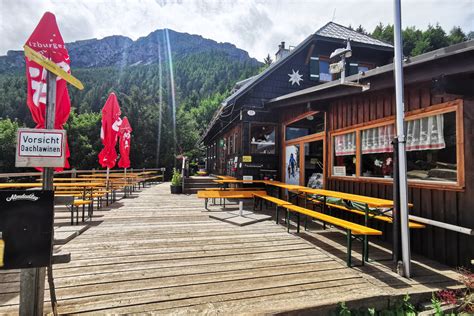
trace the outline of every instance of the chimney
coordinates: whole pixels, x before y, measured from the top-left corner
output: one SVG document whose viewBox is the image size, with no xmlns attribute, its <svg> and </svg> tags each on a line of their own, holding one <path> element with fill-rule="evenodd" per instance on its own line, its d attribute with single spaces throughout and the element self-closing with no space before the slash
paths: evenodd
<svg viewBox="0 0 474 316">
<path fill-rule="evenodd" d="M 277 61 L 281 59 L 286 57 L 290 53 L 290 49 L 289 48 L 285 48 L 285 43 L 283 40 L 279 46 L 278 44 L 278 50 L 275 55 L 275 61 Z"/>
</svg>

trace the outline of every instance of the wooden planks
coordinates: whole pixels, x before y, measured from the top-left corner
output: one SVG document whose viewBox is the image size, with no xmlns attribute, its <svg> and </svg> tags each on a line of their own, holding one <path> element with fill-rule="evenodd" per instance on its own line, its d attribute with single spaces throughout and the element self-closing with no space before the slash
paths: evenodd
<svg viewBox="0 0 474 316">
<path fill-rule="evenodd" d="M 54 267 L 60 314 L 85 314 L 155 312 L 161 314 L 181 313 L 204 314 L 214 313 L 237 314 L 255 314 L 274 313 L 311 308 L 326 304 L 335 304 L 339 301 L 382 295 L 394 291 L 389 282 L 401 282 L 395 276 L 385 277 L 391 269 L 371 263 L 366 271 L 381 275 L 382 283 L 378 286 L 360 270 L 346 268 L 344 262 L 345 250 L 344 234 L 331 229 L 323 233 L 318 230 L 305 232 L 298 236 L 287 234 L 284 227 L 266 221 L 245 227 L 237 227 L 210 219 L 196 196 L 170 195 L 167 183 L 142 190 L 135 199 L 123 199 L 111 207 L 97 212 L 101 216 L 101 221 L 62 247 L 63 251 L 71 252 L 72 259 L 70 263 Z M 19 271 L 0 271 L 0 313 L 18 313 Z M 360 258 L 360 245 L 354 244 L 355 257 Z M 385 252 L 374 247 L 373 255 L 384 256 Z M 424 274 L 435 279 L 436 272 L 429 272 Z"/>
</svg>

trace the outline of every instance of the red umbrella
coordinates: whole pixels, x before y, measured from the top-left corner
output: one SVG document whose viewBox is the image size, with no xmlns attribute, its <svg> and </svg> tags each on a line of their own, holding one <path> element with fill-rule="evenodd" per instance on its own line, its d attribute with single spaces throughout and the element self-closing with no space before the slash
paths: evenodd
<svg viewBox="0 0 474 316">
<path fill-rule="evenodd" d="M 121 124 L 119 132 L 120 138 L 119 145 L 120 143 L 120 159 L 117 165 L 121 168 L 129 168 L 130 166 L 130 160 L 129 158 L 131 142 L 131 132 L 133 131 L 130 125 L 127 117 L 124 117 Z"/>
<path fill-rule="evenodd" d="M 111 93 L 108 98 L 102 110 L 102 118 L 101 137 L 104 147 L 99 154 L 99 162 L 102 167 L 112 168 L 115 166 L 117 155 L 115 148 L 117 140 L 119 129 L 122 122 L 120 118 L 121 113 L 118 101 L 116 95 L 113 93 Z"/>
<path fill-rule="evenodd" d="M 50 12 L 46 12 L 33 32 L 25 44 L 45 57 L 53 61 L 65 71 L 70 73 L 70 59 L 54 15 Z M 45 122 L 47 95 L 47 70 L 38 64 L 25 57 L 26 66 L 27 88 L 27 104 L 30 110 L 32 117 L 36 124 L 36 128 L 45 128 Z M 70 113 L 70 101 L 66 81 L 57 76 L 56 98 L 55 129 L 62 129 L 68 118 Z M 70 155 L 68 146 L 66 141 L 66 158 L 64 167 L 69 168 L 69 163 L 67 159 Z"/>
</svg>

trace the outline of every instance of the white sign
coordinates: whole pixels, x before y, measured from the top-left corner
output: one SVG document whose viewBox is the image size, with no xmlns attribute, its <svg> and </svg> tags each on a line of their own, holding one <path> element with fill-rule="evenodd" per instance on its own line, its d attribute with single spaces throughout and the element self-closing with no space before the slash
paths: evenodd
<svg viewBox="0 0 474 316">
<path fill-rule="evenodd" d="M 336 176 L 346 176 L 346 167 L 344 166 L 334 166 L 333 169 L 333 174 L 331 175 Z"/>
<path fill-rule="evenodd" d="M 331 64 L 330 63 L 330 67 L 329 72 L 332 74 L 340 73 L 342 70 L 344 66 L 344 63 L 341 61 L 339 61 L 339 62 Z"/>
<path fill-rule="evenodd" d="M 243 176 L 243 181 L 251 181 L 253 180 L 253 176 L 249 175 L 251 176 Z M 248 184 L 253 182 L 242 182 Z"/>
<path fill-rule="evenodd" d="M 17 137 L 16 160 L 15 167 L 63 167 L 65 162 L 65 152 L 66 132 L 62 130 L 32 129 L 22 128 L 18 130 Z"/>
<path fill-rule="evenodd" d="M 253 110 L 248 110 L 247 112 L 248 116 L 255 116 L 256 112 Z"/>
</svg>

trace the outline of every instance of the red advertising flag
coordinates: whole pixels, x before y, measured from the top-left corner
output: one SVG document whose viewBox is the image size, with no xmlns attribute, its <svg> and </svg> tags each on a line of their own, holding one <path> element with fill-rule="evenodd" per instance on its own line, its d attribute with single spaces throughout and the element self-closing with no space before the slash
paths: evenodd
<svg viewBox="0 0 474 316">
<path fill-rule="evenodd" d="M 115 165 L 117 157 L 116 149 L 115 148 L 117 140 L 119 129 L 122 122 L 120 118 L 121 113 L 118 101 L 116 95 L 113 93 L 111 93 L 108 98 L 102 110 L 102 121 L 101 134 L 100 134 L 104 147 L 99 154 L 99 162 L 103 168 L 113 168 Z"/>
<path fill-rule="evenodd" d="M 129 168 L 130 166 L 130 160 L 129 158 L 131 142 L 131 132 L 133 131 L 130 125 L 127 117 L 124 117 L 121 124 L 119 132 L 120 139 L 119 143 L 120 155 L 120 159 L 117 165 L 121 168 Z"/>
<path fill-rule="evenodd" d="M 46 12 L 33 32 L 25 44 L 45 57 L 51 60 L 67 72 L 70 73 L 70 62 L 68 53 L 61 35 L 54 15 L 50 12 Z M 26 66 L 27 88 L 27 104 L 30 110 L 32 117 L 36 124 L 36 128 L 45 128 L 45 122 L 47 95 L 47 70 L 38 64 L 25 57 Z M 66 81 L 57 76 L 56 99 L 55 129 L 62 129 L 68 118 L 70 113 L 70 101 Z M 68 146 L 66 141 L 66 153 L 65 168 L 69 168 L 69 163 L 67 158 L 70 156 Z"/>
</svg>

